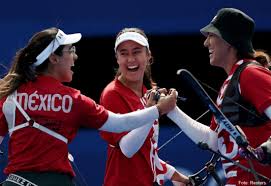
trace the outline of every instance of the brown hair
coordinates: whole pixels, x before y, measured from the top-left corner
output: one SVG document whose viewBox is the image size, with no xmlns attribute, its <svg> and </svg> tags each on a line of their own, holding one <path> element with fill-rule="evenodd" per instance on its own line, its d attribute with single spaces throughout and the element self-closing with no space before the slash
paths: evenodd
<svg viewBox="0 0 271 186">
<path fill-rule="evenodd" d="M 11 67 L 6 75 L 0 81 L 0 99 L 5 96 L 10 94 L 17 89 L 20 85 L 29 81 L 34 81 L 37 75 L 47 70 L 48 64 L 48 59 L 45 60 L 45 62 L 35 68 L 31 65 L 36 61 L 36 57 L 45 49 L 56 36 L 58 29 L 54 27 L 46 29 L 34 34 L 25 47 L 18 50 L 15 55 L 13 59 Z M 59 53 L 62 49 L 59 47 L 54 53 Z"/>
<path fill-rule="evenodd" d="M 146 67 L 144 74 L 143 80 L 143 84 L 149 89 L 155 87 L 157 85 L 153 80 L 151 74 L 151 65 L 153 62 L 153 58 L 152 55 Z M 135 32 L 140 34 L 146 38 L 148 40 L 147 36 L 146 35 L 142 29 L 136 28 L 124 28 L 118 33 L 116 39 L 122 34 L 128 32 Z M 116 74 L 115 78 L 116 77 L 120 76 L 121 73 L 118 68 Z M 147 52 L 151 55 L 151 52 L 146 47 Z"/>
<path fill-rule="evenodd" d="M 254 59 L 258 62 L 263 66 L 267 68 L 271 67 L 270 66 L 270 57 L 265 51 L 261 50 L 256 50 L 258 51 L 255 51 L 254 55 Z"/>
<path fill-rule="evenodd" d="M 237 51 L 237 57 L 239 60 L 247 58 L 248 59 L 253 59 L 260 63 L 263 67 L 269 68 L 271 64 L 270 63 L 270 58 L 269 54 L 268 54 L 263 50 L 255 50 L 254 53 L 243 53 L 239 51 Z"/>
</svg>

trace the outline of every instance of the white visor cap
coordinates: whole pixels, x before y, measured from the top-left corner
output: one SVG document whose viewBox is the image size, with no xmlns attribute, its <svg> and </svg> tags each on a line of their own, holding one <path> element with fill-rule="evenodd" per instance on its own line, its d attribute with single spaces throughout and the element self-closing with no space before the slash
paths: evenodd
<svg viewBox="0 0 271 186">
<path fill-rule="evenodd" d="M 36 67 L 42 64 L 52 53 L 56 51 L 57 48 L 61 45 L 66 45 L 76 43 L 80 40 L 82 36 L 81 33 L 70 34 L 66 34 L 61 30 L 59 28 L 56 36 L 55 39 L 51 41 L 51 42 L 36 58 L 36 62 L 31 65 L 35 67 Z"/>
<path fill-rule="evenodd" d="M 123 33 L 117 37 L 115 44 L 115 48 L 114 49 L 116 53 L 117 48 L 122 42 L 130 40 L 135 42 L 139 44 L 148 48 L 149 50 L 149 44 L 146 38 L 142 35 L 136 32 L 127 32 Z"/>
</svg>

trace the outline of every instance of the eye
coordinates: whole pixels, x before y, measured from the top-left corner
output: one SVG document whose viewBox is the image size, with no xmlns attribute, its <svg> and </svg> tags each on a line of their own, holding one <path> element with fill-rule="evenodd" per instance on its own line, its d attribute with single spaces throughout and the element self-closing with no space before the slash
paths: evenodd
<svg viewBox="0 0 271 186">
<path fill-rule="evenodd" d="M 122 56 L 127 56 L 128 54 L 128 52 L 124 51 L 122 51 L 118 53 Z"/>
<path fill-rule="evenodd" d="M 133 54 L 140 54 L 142 51 L 143 50 L 137 49 L 133 51 Z"/>
<path fill-rule="evenodd" d="M 75 54 L 76 52 L 76 47 L 75 46 L 71 46 L 70 48 L 66 50 L 62 50 L 62 53 L 67 52 L 70 54 Z"/>
</svg>

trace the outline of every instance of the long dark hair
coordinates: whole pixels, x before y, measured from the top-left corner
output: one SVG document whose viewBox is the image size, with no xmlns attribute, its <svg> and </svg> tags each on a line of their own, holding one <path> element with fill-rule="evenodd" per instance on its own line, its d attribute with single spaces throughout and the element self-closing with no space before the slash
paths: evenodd
<svg viewBox="0 0 271 186">
<path fill-rule="evenodd" d="M 58 29 L 54 27 L 46 29 L 34 34 L 25 47 L 18 50 L 15 55 L 13 59 L 11 67 L 7 73 L 0 81 L 0 99 L 5 96 L 10 94 L 17 89 L 20 85 L 29 81 L 33 81 L 36 79 L 37 75 L 47 70 L 49 60 L 47 59 L 40 65 L 35 68 L 31 65 L 36 61 L 36 57 L 45 49 L 56 36 Z M 59 47 L 54 53 L 59 53 L 63 47 Z"/>
<path fill-rule="evenodd" d="M 143 79 L 143 83 L 149 90 L 157 85 L 152 78 L 151 71 L 151 65 L 153 62 L 153 57 L 151 56 L 150 60 L 147 65 L 145 70 Z M 148 40 L 147 36 L 146 35 L 142 29 L 136 28 L 124 28 L 118 33 L 116 39 L 122 34 L 128 32 L 135 32 L 140 34 L 146 38 Z M 116 78 L 120 76 L 121 74 L 120 70 L 118 68 L 116 71 Z M 151 52 L 146 47 L 147 52 L 151 55 Z"/>
</svg>

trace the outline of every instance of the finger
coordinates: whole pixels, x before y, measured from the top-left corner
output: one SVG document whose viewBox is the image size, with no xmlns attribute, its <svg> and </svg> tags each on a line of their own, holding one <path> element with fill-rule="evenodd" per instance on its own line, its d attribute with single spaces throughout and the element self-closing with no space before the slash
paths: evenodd
<svg viewBox="0 0 271 186">
<path fill-rule="evenodd" d="M 151 90 L 149 94 L 148 100 L 154 100 L 156 90 L 155 92 L 155 90 Z"/>
<path fill-rule="evenodd" d="M 168 92 L 166 88 L 159 88 L 158 90 L 162 95 L 162 93 L 166 95 L 167 95 L 167 91 Z"/>
<path fill-rule="evenodd" d="M 160 92 L 160 97 L 165 97 L 166 95 L 167 94 L 161 93 Z"/>
<path fill-rule="evenodd" d="M 155 91 L 156 93 L 155 89 L 154 91 L 152 91 L 149 93 L 149 97 L 147 99 L 146 107 L 149 107 L 155 105 L 157 102 L 157 100 L 155 100 Z"/>
<path fill-rule="evenodd" d="M 178 96 L 178 93 L 176 89 L 172 88 L 170 88 L 169 93 L 170 95 L 171 93 L 171 92 L 175 91 L 177 96 Z"/>
<path fill-rule="evenodd" d="M 145 98 L 149 99 L 151 91 L 152 90 L 147 90 L 145 94 L 144 95 Z"/>
<path fill-rule="evenodd" d="M 175 97 L 176 99 L 178 95 L 176 94 L 178 94 L 176 90 L 174 88 L 172 91 L 171 89 L 170 95 Z"/>
<path fill-rule="evenodd" d="M 149 99 L 150 97 L 150 95 L 152 91 L 156 91 L 157 89 L 156 88 L 152 88 L 152 89 L 147 90 L 145 94 L 145 98 Z"/>
</svg>

